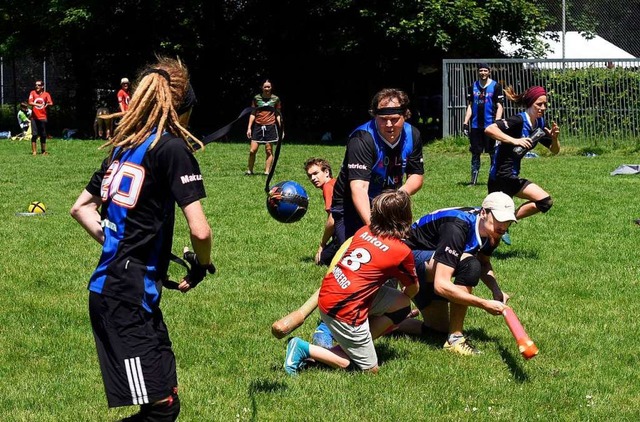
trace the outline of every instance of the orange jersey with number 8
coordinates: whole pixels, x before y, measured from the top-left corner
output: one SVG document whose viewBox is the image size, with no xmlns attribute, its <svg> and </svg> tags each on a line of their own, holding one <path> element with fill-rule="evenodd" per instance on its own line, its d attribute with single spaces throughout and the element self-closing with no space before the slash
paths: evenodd
<svg viewBox="0 0 640 422">
<path fill-rule="evenodd" d="M 367 320 L 369 309 L 380 287 L 390 278 L 396 278 L 402 285 L 407 286 L 418 283 L 416 275 L 413 256 L 409 247 L 404 244 L 401 240 L 393 238 L 379 238 L 371 234 L 369 227 L 365 226 L 356 232 L 345 252 L 336 264 L 326 275 L 323 280 L 319 295 L 318 306 L 326 314 L 340 321 L 354 325 L 361 325 Z"/>
</svg>

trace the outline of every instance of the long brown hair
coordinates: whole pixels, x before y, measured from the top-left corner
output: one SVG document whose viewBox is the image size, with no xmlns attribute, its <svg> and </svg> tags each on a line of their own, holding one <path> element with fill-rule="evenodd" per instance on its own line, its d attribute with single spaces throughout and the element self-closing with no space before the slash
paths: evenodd
<svg viewBox="0 0 640 422">
<path fill-rule="evenodd" d="M 370 228 L 373 235 L 381 237 L 389 237 L 402 239 L 406 237 L 410 229 L 412 222 L 411 200 L 409 194 L 403 190 L 385 190 L 373 199 L 371 213 L 371 221 Z"/>
<path fill-rule="evenodd" d="M 122 115 L 122 119 L 113 136 L 103 147 L 121 147 L 125 149 L 135 148 L 141 144 L 156 130 L 156 136 L 150 148 L 154 147 L 164 132 L 169 132 L 184 139 L 186 144 L 193 150 L 190 140 L 200 145 L 201 149 L 205 146 L 180 123 L 177 112 L 189 90 L 189 73 L 187 68 L 180 60 L 161 56 L 157 56 L 157 62 L 146 66 L 140 73 L 127 111 Z"/>
</svg>

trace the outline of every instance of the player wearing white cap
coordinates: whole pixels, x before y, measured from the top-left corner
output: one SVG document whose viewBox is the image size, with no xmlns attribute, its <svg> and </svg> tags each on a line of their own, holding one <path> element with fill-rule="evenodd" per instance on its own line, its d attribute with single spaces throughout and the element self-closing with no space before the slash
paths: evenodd
<svg viewBox="0 0 640 422">
<path fill-rule="evenodd" d="M 512 222 L 516 222 L 514 201 L 503 192 L 493 192 L 485 198 L 480 208 L 474 207 L 441 209 L 423 216 L 412 225 L 411 233 L 405 242 L 413 251 L 420 288 L 413 301 L 424 317 L 421 325 L 419 320 L 406 320 L 400 324 L 399 330 L 412 334 L 421 334 L 429 330 L 449 333 L 443 348 L 464 355 L 471 355 L 479 353 L 467 340 L 462 331 L 468 306 L 478 307 L 493 315 L 501 315 L 509 296 L 499 288 L 490 260 L 491 254 L 499 244 L 501 236 L 506 232 Z M 493 301 L 476 296 L 472 292 L 480 279 L 492 291 Z"/>
</svg>

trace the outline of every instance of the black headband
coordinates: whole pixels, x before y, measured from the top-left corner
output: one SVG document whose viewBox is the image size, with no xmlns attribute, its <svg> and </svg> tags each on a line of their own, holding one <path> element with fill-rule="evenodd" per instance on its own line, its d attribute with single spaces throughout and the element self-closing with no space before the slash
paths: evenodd
<svg viewBox="0 0 640 422">
<path fill-rule="evenodd" d="M 180 115 L 186 112 L 190 109 L 197 103 L 197 99 L 194 91 L 191 84 L 188 82 L 187 90 L 181 104 L 176 111 L 178 115 Z"/>
<path fill-rule="evenodd" d="M 156 73 L 160 75 L 166 79 L 170 85 L 171 81 L 170 75 L 166 70 L 157 68 L 152 68 L 146 70 L 142 73 L 141 78 L 152 73 Z"/>
<path fill-rule="evenodd" d="M 399 114 L 403 116 L 406 112 L 407 108 L 405 107 L 385 107 L 383 108 L 378 108 L 374 109 L 374 114 L 382 116 Z"/>
</svg>

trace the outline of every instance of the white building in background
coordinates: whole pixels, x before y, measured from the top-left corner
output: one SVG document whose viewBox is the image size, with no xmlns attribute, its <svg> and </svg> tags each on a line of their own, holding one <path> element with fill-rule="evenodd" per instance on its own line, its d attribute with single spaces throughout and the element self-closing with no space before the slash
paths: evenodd
<svg viewBox="0 0 640 422">
<path fill-rule="evenodd" d="M 616 60 L 615 66 L 619 66 L 626 67 L 625 63 L 617 60 L 632 59 L 636 57 L 596 34 L 594 38 L 588 39 L 583 36 L 577 31 L 569 31 L 565 33 L 564 44 L 564 59 L 569 60 L 578 60 L 593 59 L 593 62 L 586 61 L 576 62 L 570 67 L 602 67 L 608 64 L 607 59 Z M 541 41 L 549 46 L 545 55 L 539 59 L 563 59 L 562 34 L 560 31 L 553 32 L 549 31 L 543 33 L 538 37 Z M 511 43 L 503 36 L 499 41 L 503 53 L 509 56 L 513 56 L 521 47 L 520 45 Z M 545 67 L 543 63 L 536 63 L 536 67 Z M 557 36 L 557 41 L 548 37 L 553 35 Z M 635 62 L 628 66 L 638 66 Z"/>
</svg>

